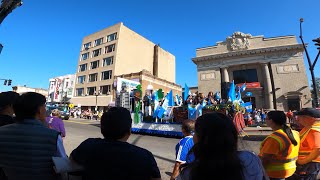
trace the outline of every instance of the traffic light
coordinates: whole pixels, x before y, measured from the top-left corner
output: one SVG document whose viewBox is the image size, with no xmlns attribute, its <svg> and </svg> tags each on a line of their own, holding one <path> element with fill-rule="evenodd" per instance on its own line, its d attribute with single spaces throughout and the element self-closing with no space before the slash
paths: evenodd
<svg viewBox="0 0 320 180">
<path fill-rule="evenodd" d="M 317 38 L 312 40 L 313 42 L 317 42 L 315 44 L 315 46 L 320 46 L 320 38 Z M 320 47 L 316 48 L 319 50 L 320 50 Z"/>
<path fill-rule="evenodd" d="M 12 80 L 10 78 L 8 81 L 8 86 L 11 86 Z"/>
<path fill-rule="evenodd" d="M 7 80 L 4 80 L 4 85 L 7 85 Z"/>
</svg>

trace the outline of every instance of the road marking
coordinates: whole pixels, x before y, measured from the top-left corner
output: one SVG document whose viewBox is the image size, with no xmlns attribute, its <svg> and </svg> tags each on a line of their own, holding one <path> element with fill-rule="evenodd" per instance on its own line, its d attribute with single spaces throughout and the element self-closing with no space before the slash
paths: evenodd
<svg viewBox="0 0 320 180">
<path fill-rule="evenodd" d="M 85 125 L 90 124 L 95 124 L 97 123 L 89 122 L 84 122 L 78 121 L 68 120 L 64 120 L 64 122 L 76 123 L 81 124 L 87 124 Z"/>
</svg>

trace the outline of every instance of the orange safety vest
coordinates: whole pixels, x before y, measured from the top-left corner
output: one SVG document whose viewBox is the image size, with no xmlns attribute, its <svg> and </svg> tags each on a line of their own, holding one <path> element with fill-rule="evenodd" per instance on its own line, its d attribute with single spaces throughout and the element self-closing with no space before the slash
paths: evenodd
<svg viewBox="0 0 320 180">
<path fill-rule="evenodd" d="M 299 134 L 297 131 L 292 130 L 293 135 L 296 141 L 297 141 L 297 145 L 295 146 L 292 144 L 289 138 L 286 134 L 282 129 L 278 129 L 280 130 L 275 131 L 266 138 L 261 144 L 261 149 L 268 138 L 272 138 L 276 140 L 279 144 L 280 146 L 280 150 L 281 154 L 275 155 L 271 158 L 269 159 L 269 163 L 264 167 L 268 176 L 269 176 L 273 178 L 286 178 L 290 176 L 295 172 L 296 168 L 296 160 L 298 159 L 299 145 L 300 141 Z"/>
<path fill-rule="evenodd" d="M 302 144 L 306 139 L 306 138 L 308 135 L 310 131 L 310 130 L 314 130 L 320 132 L 320 122 L 318 123 L 316 123 L 310 127 L 306 129 L 303 129 L 300 133 L 301 142 L 301 146 L 302 146 Z M 302 159 L 306 158 L 306 156 L 310 154 L 313 149 L 309 148 L 311 147 L 300 147 L 298 159 Z M 316 159 L 312 160 L 312 162 L 320 162 L 320 157 L 319 155 Z"/>
</svg>

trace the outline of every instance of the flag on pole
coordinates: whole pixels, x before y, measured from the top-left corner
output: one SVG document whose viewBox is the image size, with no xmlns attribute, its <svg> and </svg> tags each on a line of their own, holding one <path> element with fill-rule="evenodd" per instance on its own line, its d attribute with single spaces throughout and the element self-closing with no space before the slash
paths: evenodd
<svg viewBox="0 0 320 180">
<path fill-rule="evenodd" d="M 240 89 L 241 92 L 244 92 L 246 88 L 246 83 L 243 83 Z"/>
<path fill-rule="evenodd" d="M 185 82 L 184 95 L 184 101 L 188 100 L 187 99 L 189 94 L 191 94 L 190 90 L 189 89 L 189 88 Z"/>
<path fill-rule="evenodd" d="M 157 115 L 159 119 L 161 119 L 166 111 L 167 111 L 169 104 L 169 98 L 167 95 L 164 101 L 163 100 L 162 106 L 159 107 L 158 115 Z"/>
<path fill-rule="evenodd" d="M 172 90 L 169 90 L 171 91 L 167 94 L 168 102 L 168 106 L 174 106 L 174 103 Z"/>
<path fill-rule="evenodd" d="M 247 112 L 252 112 L 252 103 L 251 102 L 247 102 L 242 105 L 245 107 L 245 108 Z"/>
<path fill-rule="evenodd" d="M 233 101 L 236 100 L 236 96 L 235 87 L 234 80 L 233 80 L 230 86 L 229 92 L 228 93 L 228 97 L 231 102 L 235 102 Z"/>
<path fill-rule="evenodd" d="M 180 104 L 180 99 L 177 93 L 175 97 L 176 101 L 176 105 L 179 106 Z"/>
<path fill-rule="evenodd" d="M 241 90 L 238 90 L 237 93 L 236 101 L 237 100 L 240 102 L 242 99 L 241 94 Z"/>
<path fill-rule="evenodd" d="M 163 116 L 165 111 L 166 111 L 161 105 L 158 109 L 158 113 L 157 116 L 160 120 Z"/>
</svg>

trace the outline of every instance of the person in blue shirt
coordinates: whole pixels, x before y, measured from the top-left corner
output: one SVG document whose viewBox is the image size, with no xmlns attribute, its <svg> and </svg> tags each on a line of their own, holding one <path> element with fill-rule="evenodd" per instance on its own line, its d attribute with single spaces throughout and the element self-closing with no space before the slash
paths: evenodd
<svg viewBox="0 0 320 180">
<path fill-rule="evenodd" d="M 183 135 L 184 136 L 175 147 L 176 151 L 176 160 L 170 180 L 174 180 L 179 174 L 179 169 L 181 164 L 190 163 L 195 159 L 194 156 L 195 155 L 191 152 L 190 151 L 192 148 L 194 144 L 193 140 L 193 136 L 195 121 L 191 120 L 186 120 L 184 121 L 183 122 L 181 128 Z"/>
</svg>

